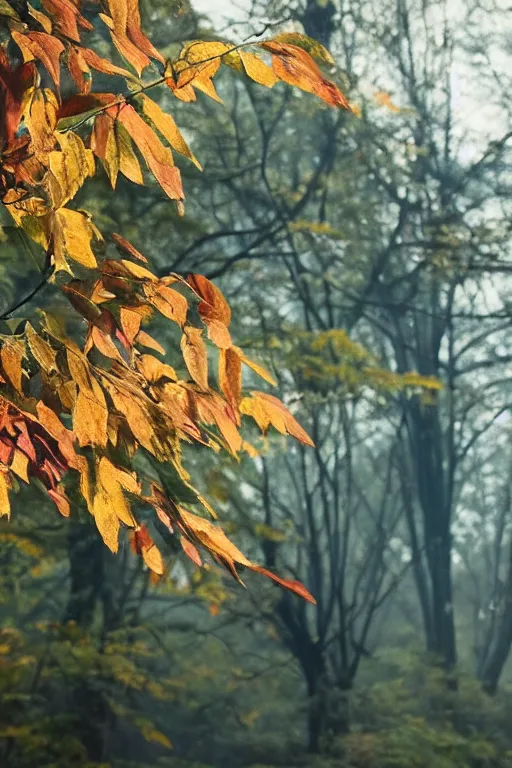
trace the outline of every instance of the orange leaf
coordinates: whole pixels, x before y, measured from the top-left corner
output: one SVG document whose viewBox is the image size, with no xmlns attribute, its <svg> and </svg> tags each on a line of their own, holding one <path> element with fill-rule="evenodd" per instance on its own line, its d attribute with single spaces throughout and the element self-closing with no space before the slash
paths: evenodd
<svg viewBox="0 0 512 768">
<path fill-rule="evenodd" d="M 232 406 L 236 414 L 237 413 L 241 398 L 242 384 L 242 372 L 241 359 L 235 347 L 225 350 L 221 349 L 219 355 L 219 386 L 228 401 Z"/>
<path fill-rule="evenodd" d="M 278 584 L 290 591 L 294 592 L 310 603 L 316 605 L 316 600 L 306 588 L 298 581 L 294 580 L 292 581 L 281 578 L 274 574 L 270 571 L 254 564 L 251 569 L 256 572 L 264 575 L 271 579 Z"/>
<path fill-rule="evenodd" d="M 71 508 L 69 500 L 63 492 L 58 490 L 52 489 L 48 489 L 47 493 L 56 505 L 58 510 L 63 517 L 70 518 Z"/>
<path fill-rule="evenodd" d="M 101 354 L 110 359 L 115 360 L 123 364 L 123 360 L 111 336 L 96 326 L 91 327 L 91 341 Z"/>
<path fill-rule="evenodd" d="M 60 63 L 59 58 L 65 47 L 63 43 L 55 37 L 42 32 L 30 32 L 23 34 L 13 30 L 11 36 L 21 50 L 24 62 L 31 61 L 35 59 L 41 61 L 51 76 L 57 87 L 60 85 Z"/>
<path fill-rule="evenodd" d="M 315 605 L 316 601 L 304 586 L 298 582 L 285 580 L 247 559 L 243 554 L 227 537 L 220 527 L 179 507 L 179 516 L 184 532 L 191 536 L 214 555 L 218 557 L 234 576 L 239 579 L 235 567 L 235 563 L 244 566 L 251 570 L 267 576 L 283 587 L 292 591 Z"/>
<path fill-rule="evenodd" d="M 69 71 L 80 94 L 87 94 L 91 91 L 92 79 L 90 69 L 84 57 L 81 49 L 73 46 L 69 46 L 67 54 L 67 62 Z"/>
<path fill-rule="evenodd" d="M 180 543 L 185 553 L 193 563 L 199 567 L 203 566 L 202 565 L 202 560 L 200 555 L 196 547 L 186 538 L 182 536 L 180 539 Z"/>
<path fill-rule="evenodd" d="M 189 274 L 187 281 L 196 293 L 202 300 L 199 304 L 198 309 L 200 315 L 203 320 L 216 320 L 222 322 L 225 326 L 229 326 L 231 319 L 231 310 L 228 303 L 220 290 L 210 281 L 202 275 L 194 274 Z"/>
<path fill-rule="evenodd" d="M 81 18 L 82 24 L 86 21 L 81 15 L 75 5 L 69 0 L 42 0 L 42 4 L 52 17 L 58 31 L 66 37 L 76 42 L 80 42 L 80 36 L 78 28 L 78 19 Z M 86 22 L 89 29 L 93 26 Z"/>
<path fill-rule="evenodd" d="M 243 440 L 237 428 L 237 419 L 231 407 L 215 393 L 210 393 L 205 396 L 197 396 L 196 399 L 199 422 L 207 424 L 214 423 L 225 441 L 229 450 L 236 456 L 243 446 Z"/>
<path fill-rule="evenodd" d="M 149 57 L 156 59 L 162 63 L 165 63 L 165 59 L 144 34 L 141 29 L 141 21 L 139 9 L 139 0 L 126 0 L 127 6 L 127 22 L 126 27 L 129 38 L 134 43 L 137 48 Z"/>
<path fill-rule="evenodd" d="M 208 368 L 207 351 L 202 336 L 202 330 L 190 326 L 186 326 L 181 341 L 181 348 L 187 368 L 192 379 L 204 389 L 208 389 Z"/>
<path fill-rule="evenodd" d="M 130 9 L 127 0 L 108 0 L 108 5 L 111 16 L 111 18 L 102 14 L 99 15 L 109 28 L 111 33 L 112 39 L 119 52 L 135 69 L 140 77 L 144 68 L 150 64 L 150 58 L 130 40 L 127 34 L 128 13 Z"/>
<path fill-rule="evenodd" d="M 141 345 L 148 348 L 152 349 L 164 355 L 166 351 L 162 345 L 161 345 L 144 331 L 140 331 L 136 338 L 136 342 Z"/>
<path fill-rule="evenodd" d="M 132 244 L 120 235 L 116 233 L 112 233 L 112 239 L 118 248 L 122 251 L 129 254 L 134 258 L 145 263 L 149 263 L 148 262 L 147 258 L 140 253 Z"/>
<path fill-rule="evenodd" d="M 171 150 L 163 145 L 157 135 L 150 127 L 137 113 L 131 105 L 123 104 L 118 107 L 112 107 L 107 110 L 110 116 L 119 120 L 135 143 L 145 160 L 149 168 L 162 188 L 172 200 L 183 200 L 184 196 L 179 169 L 175 168 Z"/>
<path fill-rule="evenodd" d="M 109 108 L 108 112 L 113 118 L 117 118 L 128 132 L 144 158 L 149 168 L 162 188 L 172 200 L 184 200 L 180 171 L 174 165 L 171 150 L 163 145 L 157 135 L 150 127 L 137 113 L 131 105 L 123 104 L 119 109 L 115 107 Z"/>
<path fill-rule="evenodd" d="M 122 329 L 125 336 L 129 343 L 133 345 L 135 339 L 139 333 L 142 319 L 138 313 L 126 307 L 121 307 L 120 312 L 120 320 Z"/>
<path fill-rule="evenodd" d="M 22 361 L 25 355 L 25 344 L 21 339 L 5 339 L 0 351 L 0 358 L 3 370 L 10 382 L 19 393 L 22 393 Z"/>
<path fill-rule="evenodd" d="M 294 45 L 272 41 L 267 41 L 258 45 L 272 53 L 272 63 L 274 72 L 280 80 L 307 92 L 315 94 L 332 107 L 342 107 L 349 110 L 350 105 L 336 85 L 324 77 L 312 57 L 303 49 Z"/>
<path fill-rule="evenodd" d="M 144 291 L 150 302 L 161 314 L 177 323 L 180 327 L 184 327 L 187 317 L 188 307 L 188 303 L 185 297 L 176 291 L 161 283 L 157 285 L 144 285 Z"/>
<path fill-rule="evenodd" d="M 104 74 L 111 75 L 119 75 L 131 80 L 135 80 L 132 74 L 126 69 L 114 65 L 110 60 L 100 57 L 93 50 L 86 48 L 80 48 L 84 60 L 89 67 Z M 112 97 L 109 101 L 113 101 L 116 97 Z"/>
<path fill-rule="evenodd" d="M 214 319 L 206 319 L 205 322 L 209 339 L 220 349 L 223 350 L 229 349 L 232 345 L 231 337 L 228 329 L 225 324 L 218 320 Z"/>
</svg>

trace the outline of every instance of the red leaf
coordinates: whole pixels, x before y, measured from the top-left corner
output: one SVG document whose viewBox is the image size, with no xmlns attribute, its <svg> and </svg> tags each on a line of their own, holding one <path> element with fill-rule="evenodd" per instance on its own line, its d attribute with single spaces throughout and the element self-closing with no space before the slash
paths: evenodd
<svg viewBox="0 0 512 768">
<path fill-rule="evenodd" d="M 252 565 L 249 567 L 254 571 L 263 574 L 284 588 L 297 594 L 304 599 L 313 604 L 316 605 L 316 600 L 306 588 L 298 581 L 294 580 L 292 581 L 281 578 L 274 574 L 270 571 L 260 566 Z"/>
</svg>

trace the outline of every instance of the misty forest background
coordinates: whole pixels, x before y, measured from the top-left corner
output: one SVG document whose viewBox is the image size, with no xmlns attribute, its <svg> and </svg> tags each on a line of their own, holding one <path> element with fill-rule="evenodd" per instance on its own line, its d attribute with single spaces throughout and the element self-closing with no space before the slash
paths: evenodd
<svg viewBox="0 0 512 768">
<path fill-rule="evenodd" d="M 160 96 L 182 127 L 205 171 L 181 162 L 188 199 L 184 219 L 155 185 L 137 189 L 124 180 L 114 196 L 103 173 L 81 193 L 79 205 L 92 212 L 104 232 L 119 231 L 145 253 L 159 273 L 197 271 L 218 282 L 233 307 L 233 337 L 276 377 L 280 395 L 316 441 L 315 450 L 274 435 L 253 442 L 262 455 L 240 462 L 190 453 L 187 462 L 245 552 L 281 574 L 302 580 L 318 599 L 317 608 L 249 573 L 246 590 L 228 581 L 213 563 L 203 572 L 168 547 L 169 577 L 156 585 L 126 543 L 116 558 L 107 551 L 88 518 L 61 522 L 35 486 L 18 494 L 15 521 L 0 526 L 0 764 L 3 768 L 273 766 L 327 768 L 503 768 L 512 766 L 512 299 L 511 209 L 512 205 L 512 11 L 505 0 L 257 0 L 242 15 L 245 24 L 216 29 L 185 0 L 146 0 L 142 5 L 146 32 L 165 54 L 187 39 L 246 38 L 250 32 L 303 31 L 333 51 L 336 77 L 360 114 L 332 111 L 314 98 L 277 84 L 270 92 L 228 72 L 218 79 L 225 105 L 204 98 L 183 106 L 162 90 Z M 0 248 L 0 303 L 7 309 L 37 276 L 4 231 Z M 49 286 L 37 304 L 55 301 Z M 105 55 L 115 56 L 105 35 Z"/>
</svg>

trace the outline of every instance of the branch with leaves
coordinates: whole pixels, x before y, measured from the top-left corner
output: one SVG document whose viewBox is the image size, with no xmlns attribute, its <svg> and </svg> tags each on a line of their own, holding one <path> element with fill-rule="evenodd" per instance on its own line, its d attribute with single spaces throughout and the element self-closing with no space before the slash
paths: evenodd
<svg viewBox="0 0 512 768">
<path fill-rule="evenodd" d="M 144 256 L 119 234 L 106 244 L 88 212 L 71 206 L 83 184 L 96 174 L 99 160 L 115 190 L 119 174 L 138 186 L 144 184 L 141 157 L 165 194 L 183 211 L 184 190 L 172 152 L 178 152 L 200 167 L 171 115 L 146 94 L 157 86 L 166 86 L 182 102 L 195 101 L 197 90 L 220 102 L 213 80 L 222 64 L 268 88 L 281 81 L 321 97 L 329 106 L 351 108 L 337 86 L 323 76 L 319 63 L 330 60 L 326 50 L 307 38 L 291 34 L 238 47 L 223 41 L 186 43 L 175 60 L 166 60 L 141 30 L 138 0 L 104 0 L 93 7 L 79 0 L 42 0 L 42 8 L 0 1 L 0 27 L 4 41 L 0 47 L 0 199 L 17 227 L 46 252 L 48 261 L 39 286 L 7 313 L 21 309 L 49 280 L 62 292 L 73 309 L 75 322 L 46 310 L 0 340 L 0 515 L 9 515 L 12 492 L 21 483 L 40 482 L 62 515 L 69 516 L 73 505 L 86 506 L 107 546 L 116 553 L 121 528 L 130 530 L 132 546 L 156 577 L 167 569 L 151 532 L 158 525 L 180 541 L 185 554 L 200 567 L 199 545 L 239 580 L 238 566 L 262 572 L 311 601 L 313 597 L 299 583 L 286 581 L 248 560 L 207 517 L 216 517 L 207 500 L 196 491 L 182 462 L 182 444 L 189 443 L 230 453 L 255 452 L 241 434 L 242 416 L 252 419 L 264 434 L 272 427 L 309 445 L 311 439 L 277 398 L 263 392 L 243 392 L 242 367 L 247 366 L 271 383 L 271 377 L 233 344 L 229 330 L 231 311 L 221 292 L 203 276 L 154 275 Z M 181 362 L 178 371 L 162 360 L 167 351 L 145 329 L 158 314 L 170 323 Z M 128 69 L 100 56 L 86 41 L 99 26 L 105 28 Z M 125 79 L 125 94 L 95 90 L 96 74 Z M 218 352 L 218 390 L 212 387 L 206 338 Z M 63 72 L 74 85 L 74 93 L 60 87 Z M 159 77 L 145 82 L 142 74 L 156 67 Z M 189 510 L 191 503 L 203 509 L 202 515 Z"/>
</svg>

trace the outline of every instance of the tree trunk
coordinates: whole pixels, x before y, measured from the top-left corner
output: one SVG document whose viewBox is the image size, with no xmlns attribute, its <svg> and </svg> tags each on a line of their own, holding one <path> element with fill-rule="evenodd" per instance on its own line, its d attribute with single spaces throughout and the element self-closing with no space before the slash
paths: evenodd
<svg viewBox="0 0 512 768">
<path fill-rule="evenodd" d="M 336 28 L 336 8 L 332 0 L 308 0 L 306 8 L 300 19 L 308 36 L 321 43 L 329 49 L 332 37 Z"/>
<path fill-rule="evenodd" d="M 434 636 L 434 645 L 432 649 L 436 655 L 440 657 L 446 670 L 450 673 L 454 668 L 457 660 L 452 587 L 451 558 L 451 537 L 448 532 L 443 535 L 435 538 L 427 544 L 429 550 L 428 559 L 432 593 Z"/>
<path fill-rule="evenodd" d="M 509 547 L 509 557 L 508 570 L 503 602 L 499 607 L 502 611 L 501 619 L 498 624 L 496 636 L 488 654 L 482 666 L 481 677 L 483 690 L 492 695 L 496 693 L 501 675 L 508 658 L 512 644 L 512 536 Z"/>
<path fill-rule="evenodd" d="M 105 547 L 97 530 L 93 523 L 83 523 L 69 521 L 68 551 L 70 574 L 70 592 L 64 621 L 73 621 L 85 632 L 90 632 L 94 621 L 98 602 L 101 598 L 104 578 Z M 90 682 L 85 677 L 74 679 L 70 683 L 73 687 L 71 694 L 77 725 L 78 735 L 87 752 L 88 759 L 94 763 L 104 762 L 106 755 L 106 735 L 110 728 L 111 713 L 100 686 L 102 681 L 95 682 L 93 675 Z"/>
</svg>

